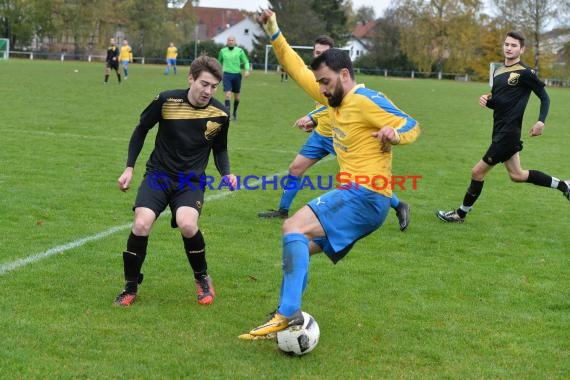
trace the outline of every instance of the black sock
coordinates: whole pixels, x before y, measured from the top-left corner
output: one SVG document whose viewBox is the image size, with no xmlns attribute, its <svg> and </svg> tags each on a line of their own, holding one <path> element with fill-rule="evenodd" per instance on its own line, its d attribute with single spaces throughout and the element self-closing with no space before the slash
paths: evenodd
<svg viewBox="0 0 570 380">
<path fill-rule="evenodd" d="M 557 189 L 565 193 L 567 190 L 568 192 L 569 187 L 566 183 L 565 181 L 559 181 L 558 186 L 557 184 Z"/>
<path fill-rule="evenodd" d="M 531 183 L 538 186 L 549 187 L 551 187 L 552 181 L 552 177 L 540 171 L 534 170 L 529 170 L 529 173 L 528 178 L 526 182 Z"/>
<path fill-rule="evenodd" d="M 125 290 L 135 294 L 137 291 L 140 273 L 143 264 L 147 254 L 148 236 L 139 236 L 135 235 L 131 232 L 128 238 L 127 245 L 127 250 L 123 252 L 124 274 L 126 283 Z"/>
<path fill-rule="evenodd" d="M 120 84 L 121 80 L 121 76 L 118 72 L 117 74 L 118 81 Z"/>
<path fill-rule="evenodd" d="M 104 81 L 107 82 L 108 82 L 109 75 L 105 75 L 105 77 Z"/>
<path fill-rule="evenodd" d="M 238 115 L 237 114 L 237 109 L 239 104 L 239 100 L 234 100 L 233 113 L 234 116 Z"/>
<path fill-rule="evenodd" d="M 457 211 L 458 215 L 463 218 L 467 215 L 468 212 L 476 201 L 480 195 L 485 181 L 477 181 L 472 179 L 470 184 L 465 194 L 462 206 Z M 463 209 L 466 208 L 467 210 Z"/>
<path fill-rule="evenodd" d="M 202 234 L 200 230 L 191 238 L 182 237 L 187 257 L 190 265 L 194 273 L 195 279 L 199 279 L 207 275 L 207 264 L 205 256 L 205 242 Z"/>
<path fill-rule="evenodd" d="M 225 106 L 229 114 L 230 110 L 230 100 L 227 100 L 226 98 L 225 102 Z"/>
</svg>

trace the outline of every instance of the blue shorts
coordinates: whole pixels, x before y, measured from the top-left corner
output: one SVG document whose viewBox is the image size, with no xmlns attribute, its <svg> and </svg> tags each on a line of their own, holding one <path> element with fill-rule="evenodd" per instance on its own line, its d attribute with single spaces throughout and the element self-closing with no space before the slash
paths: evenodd
<svg viewBox="0 0 570 380">
<path fill-rule="evenodd" d="M 311 159 L 315 159 L 319 160 L 330 154 L 336 155 L 333 146 L 332 137 L 326 137 L 314 131 L 309 135 L 309 136 L 299 152 L 299 154 L 303 156 Z"/>
<path fill-rule="evenodd" d="M 309 202 L 308 205 L 316 215 L 325 232 L 325 236 L 312 239 L 335 264 L 345 256 L 356 242 L 379 228 L 383 223 L 390 209 L 390 198 L 360 186 L 357 190 L 355 184 L 346 190 L 335 189 Z"/>
<path fill-rule="evenodd" d="M 127 66 L 129 64 L 129 60 L 122 60 L 121 62 L 123 66 Z"/>
<path fill-rule="evenodd" d="M 226 92 L 240 93 L 241 87 L 242 76 L 241 73 L 230 73 L 224 72 L 223 75 L 223 91 Z"/>
<path fill-rule="evenodd" d="M 170 59 L 167 59 L 167 64 L 171 66 L 175 66 L 176 64 L 176 59 L 172 58 L 168 58 Z"/>
</svg>

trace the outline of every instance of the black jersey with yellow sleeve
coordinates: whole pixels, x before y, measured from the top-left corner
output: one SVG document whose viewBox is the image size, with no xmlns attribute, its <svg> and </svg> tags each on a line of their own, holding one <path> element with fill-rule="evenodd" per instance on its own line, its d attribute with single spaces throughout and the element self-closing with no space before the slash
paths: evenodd
<svg viewBox="0 0 570 380">
<path fill-rule="evenodd" d="M 182 89 L 162 92 L 151 102 L 141 114 L 139 123 L 135 129 L 130 140 L 127 167 L 133 167 L 144 143 L 147 133 L 158 123 L 158 130 L 156 136 L 154 148 L 146 165 L 147 173 L 160 171 L 176 177 L 182 173 L 186 175 L 193 172 L 197 176 L 204 175 L 208 163 L 210 152 L 213 152 L 215 163 L 220 175 L 230 174 L 230 165 L 227 150 L 227 139 L 229 124 L 229 116 L 224 106 L 217 100 L 213 98 L 206 107 L 196 107 L 189 103 L 188 96 L 189 89 Z"/>
<path fill-rule="evenodd" d="M 509 66 L 500 66 L 494 72 L 491 96 L 486 106 L 494 110 L 493 141 L 499 141 L 505 136 L 512 136 L 520 139 L 523 117 L 530 95 L 531 91 L 535 93 L 541 102 L 539 116 L 538 120 L 544 122 L 548 113 L 550 101 L 549 97 L 544 88 L 545 84 L 537 77 L 535 71 L 519 61 L 519 62 Z"/>
<path fill-rule="evenodd" d="M 119 54 L 119 50 L 117 46 L 115 45 L 111 45 L 113 46 L 109 46 L 107 50 L 106 61 L 107 63 L 111 63 L 117 61 Z"/>
</svg>

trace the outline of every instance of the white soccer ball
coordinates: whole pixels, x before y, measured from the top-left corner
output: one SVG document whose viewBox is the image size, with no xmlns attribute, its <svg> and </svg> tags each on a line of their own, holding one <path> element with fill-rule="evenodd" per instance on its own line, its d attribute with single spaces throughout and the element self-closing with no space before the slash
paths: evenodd
<svg viewBox="0 0 570 380">
<path fill-rule="evenodd" d="M 309 353 L 317 346 L 320 335 L 320 329 L 318 324 L 314 318 L 309 314 L 303 311 L 304 322 L 302 326 L 293 326 L 281 331 L 277 332 L 276 336 L 279 349 L 284 352 L 294 354 L 300 356 Z"/>
</svg>

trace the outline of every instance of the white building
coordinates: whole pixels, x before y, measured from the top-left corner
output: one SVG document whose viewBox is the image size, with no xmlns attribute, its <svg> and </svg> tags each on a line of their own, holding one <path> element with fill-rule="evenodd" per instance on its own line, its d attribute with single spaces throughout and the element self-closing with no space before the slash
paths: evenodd
<svg viewBox="0 0 570 380">
<path fill-rule="evenodd" d="M 254 47 L 254 35 L 264 35 L 265 33 L 258 24 L 249 18 L 246 18 L 234 25 L 229 27 L 220 33 L 214 36 L 212 39 L 215 43 L 226 45 L 228 36 L 234 36 L 236 39 L 236 44 L 245 48 L 250 53 Z"/>
</svg>

